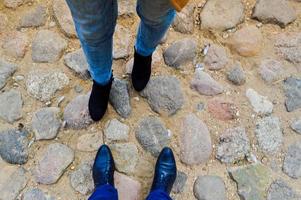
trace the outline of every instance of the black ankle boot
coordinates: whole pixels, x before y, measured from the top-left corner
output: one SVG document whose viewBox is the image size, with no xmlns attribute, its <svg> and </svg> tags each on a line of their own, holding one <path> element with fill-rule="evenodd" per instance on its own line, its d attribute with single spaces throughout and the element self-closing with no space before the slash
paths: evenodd
<svg viewBox="0 0 301 200">
<path fill-rule="evenodd" d="M 107 145 L 102 145 L 98 151 L 97 155 L 96 156 L 92 171 L 93 173 L 93 178 L 95 186 L 95 188 L 100 186 L 102 185 L 109 184 L 112 186 L 114 186 L 114 176 L 115 166 L 111 151 Z"/>
<path fill-rule="evenodd" d="M 161 152 L 157 160 L 156 166 L 155 169 L 155 173 L 153 182 L 151 190 L 152 191 L 159 189 L 164 191 L 169 194 L 170 194 L 172 188 L 175 181 L 177 175 L 177 171 L 175 159 L 173 153 L 171 149 L 167 147 L 165 147 Z"/>
<path fill-rule="evenodd" d="M 100 85 L 93 80 L 93 84 L 88 106 L 89 108 L 89 112 L 91 117 L 94 121 L 98 121 L 101 120 L 105 113 L 107 109 L 108 105 L 110 92 L 112 84 L 113 78 L 112 76 L 110 80 L 105 86 Z"/>
<path fill-rule="evenodd" d="M 135 90 L 139 92 L 143 90 L 146 86 L 149 80 L 151 75 L 151 71 L 152 55 L 148 56 L 143 56 L 138 54 L 135 49 L 134 58 L 134 62 L 132 72 L 132 76 L 131 74 L 132 80 L 132 84 Z"/>
</svg>

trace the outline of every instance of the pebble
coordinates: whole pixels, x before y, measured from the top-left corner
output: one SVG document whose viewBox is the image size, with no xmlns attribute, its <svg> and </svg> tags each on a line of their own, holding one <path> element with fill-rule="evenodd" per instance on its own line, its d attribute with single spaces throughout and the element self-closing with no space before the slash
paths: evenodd
<svg viewBox="0 0 301 200">
<path fill-rule="evenodd" d="M 80 93 L 84 90 L 83 89 L 81 85 L 76 85 L 75 84 L 74 89 L 76 93 Z"/>
<path fill-rule="evenodd" d="M 268 191 L 267 198 L 267 200 L 297 200 L 301 199 L 301 196 L 296 193 L 288 184 L 281 179 L 276 179 L 271 185 Z"/>
<path fill-rule="evenodd" d="M 5 61 L 6 60 L 0 59 L 0 89 L 1 89 L 5 86 L 8 79 L 14 74 L 17 69 L 17 65 L 13 63 Z"/>
<path fill-rule="evenodd" d="M 36 188 L 32 189 L 30 189 L 25 192 L 22 196 L 22 200 L 55 200 L 55 198 L 47 194 L 40 189 Z"/>
<path fill-rule="evenodd" d="M 66 74 L 62 72 L 49 70 L 47 71 L 35 70 L 33 70 L 28 74 L 26 82 L 27 92 L 33 97 L 40 101 L 45 102 L 50 101 L 51 99 L 58 90 L 62 90 L 65 86 L 69 84 L 69 79 L 66 75 Z"/>
<path fill-rule="evenodd" d="M 172 189 L 172 192 L 177 193 L 175 194 L 182 193 L 184 191 L 185 185 L 187 181 L 188 177 L 187 174 L 181 171 L 178 171 L 177 174 L 177 176 Z"/>
<path fill-rule="evenodd" d="M 117 172 L 115 172 L 114 176 L 114 180 L 116 187 L 116 188 L 118 191 L 118 195 L 119 199 L 126 200 L 139 200 L 141 195 L 142 187 L 140 182 L 131 178 L 131 177 L 125 175 Z"/>
<path fill-rule="evenodd" d="M 286 99 L 285 104 L 288 112 L 291 112 L 301 108 L 301 80 L 300 78 L 288 77 L 284 82 L 284 88 Z"/>
<path fill-rule="evenodd" d="M 2 47 L 4 51 L 5 54 L 11 57 L 18 59 L 20 59 L 24 57 L 28 46 L 29 44 L 29 39 L 27 35 L 23 33 L 16 31 L 14 32 L 9 33 L 5 39 L 5 40 L 2 45 Z"/>
<path fill-rule="evenodd" d="M 27 172 L 23 167 L 19 167 L 8 165 L 4 165 L 4 166 L 0 164 L 0 169 L 1 167 L 0 174 L 0 189 L 1 199 L 6 200 L 15 200 L 23 189 L 26 187 L 28 180 Z"/>
<path fill-rule="evenodd" d="M 20 22 L 20 27 L 22 28 L 35 27 L 44 26 L 47 20 L 47 7 L 40 4 L 35 7 L 28 10 L 24 13 L 22 14 Z"/>
<path fill-rule="evenodd" d="M 41 30 L 37 32 L 37 33 L 34 37 L 32 45 L 32 60 L 35 62 L 42 63 L 46 62 L 51 63 L 53 63 L 59 60 L 62 55 L 64 50 L 67 48 L 67 44 L 66 40 L 61 37 L 58 33 L 48 30 Z M 46 41 L 45 38 L 49 38 Z"/>
<path fill-rule="evenodd" d="M 138 152 L 138 150 L 135 144 L 131 143 L 120 143 L 116 144 L 111 144 L 110 147 L 111 150 L 113 155 L 116 167 L 118 172 L 121 172 L 127 174 L 132 174 L 136 172 L 136 166 L 138 162 L 139 157 Z"/>
<path fill-rule="evenodd" d="M 95 133 L 91 133 L 85 134 L 79 137 L 77 141 L 77 149 L 80 151 L 86 152 L 90 152 L 97 151 L 99 148 L 103 143 L 103 139 L 102 132 L 97 132 Z"/>
<path fill-rule="evenodd" d="M 113 58 L 115 59 L 119 59 L 128 57 L 130 53 L 130 48 L 129 50 L 131 39 L 131 33 L 129 29 L 121 25 L 117 24 L 115 30 L 115 32 L 113 38 L 114 42 L 113 49 Z"/>
<path fill-rule="evenodd" d="M 216 98 L 209 100 L 207 106 L 209 112 L 214 118 L 225 121 L 230 120 L 232 120 L 236 118 L 236 113 L 238 113 L 238 109 L 234 103 L 219 98 Z"/>
<path fill-rule="evenodd" d="M 138 127 L 137 127 L 135 132 L 136 136 L 136 138 L 141 145 L 146 151 L 151 153 L 153 156 L 157 157 L 161 151 L 164 147 L 169 145 L 171 139 L 169 135 L 168 131 L 164 125 L 160 120 L 159 118 L 150 116 L 152 117 L 147 117 L 142 119 L 139 123 Z"/>
<path fill-rule="evenodd" d="M 301 118 L 296 120 L 295 120 L 291 123 L 291 127 L 296 133 L 301 134 Z"/>
<path fill-rule="evenodd" d="M 238 187 L 238 193 L 241 198 L 245 200 L 261 200 L 266 199 L 266 192 L 268 189 L 272 181 L 271 172 L 268 168 L 261 164 L 253 164 L 247 166 L 230 168 L 228 171 L 232 179 L 237 183 Z"/>
<path fill-rule="evenodd" d="M 219 70 L 225 67 L 229 61 L 229 59 L 226 52 L 224 48 L 220 46 L 215 44 L 211 44 L 209 47 L 207 54 L 205 55 L 204 62 L 205 66 L 207 66 L 209 70 Z"/>
<path fill-rule="evenodd" d="M 282 66 L 283 66 L 282 63 L 276 60 L 270 59 L 266 59 L 262 61 L 259 67 L 259 72 L 263 80 L 267 83 L 271 83 L 276 81 L 279 80 L 284 73 L 285 72 Z"/>
<path fill-rule="evenodd" d="M 128 82 L 124 80 L 119 80 L 121 79 L 114 78 L 111 89 L 109 99 L 111 104 L 119 115 L 124 118 L 128 118 L 130 115 L 132 110 L 130 102 L 130 98 L 128 86 Z"/>
<path fill-rule="evenodd" d="M 71 128 L 74 129 L 83 129 L 89 126 L 93 121 L 90 116 L 88 108 L 88 103 L 90 95 L 91 94 L 88 94 L 84 95 L 80 95 L 76 97 L 71 101 L 69 102 L 65 108 L 64 113 L 64 120 L 66 121 L 66 125 Z"/>
<path fill-rule="evenodd" d="M 250 151 L 250 142 L 244 127 L 234 127 L 236 128 L 232 128 L 225 130 L 225 132 L 220 135 L 219 142 L 217 149 L 216 158 L 220 160 L 221 162 L 230 164 L 231 163 L 235 163 L 241 160 L 244 160 L 249 153 Z"/>
<path fill-rule="evenodd" d="M 252 18 L 258 19 L 260 22 L 265 23 L 272 23 L 277 24 L 283 28 L 287 25 L 292 22 L 297 18 L 297 14 L 295 10 L 287 1 L 283 0 L 258 0 L 253 11 Z"/>
<path fill-rule="evenodd" d="M 259 54 L 261 50 L 263 41 L 263 37 L 260 30 L 255 26 L 246 26 L 237 31 L 231 36 L 227 42 L 229 44 L 230 48 L 237 52 L 240 55 L 246 57 L 250 57 L 255 56 Z"/>
<path fill-rule="evenodd" d="M 0 154 L 2 158 L 2 159 L 11 164 L 17 164 L 21 165 L 26 163 L 28 161 L 29 149 L 28 151 L 29 138 L 29 134 L 27 130 L 23 129 L 19 130 L 15 129 L 9 129 L 0 132 Z"/>
<path fill-rule="evenodd" d="M 24 0 L 4 0 L 4 5 L 5 7 L 15 9 L 20 6 L 24 3 Z"/>
<path fill-rule="evenodd" d="M 232 82 L 233 84 L 238 85 L 243 85 L 246 81 L 246 76 L 244 71 L 239 62 L 236 62 L 232 68 L 227 72 L 227 76 L 228 80 Z"/>
<path fill-rule="evenodd" d="M 273 106 L 272 102 L 269 101 L 267 97 L 263 96 L 262 96 L 259 94 L 254 90 L 250 88 L 246 90 L 246 96 L 251 104 L 253 108 L 253 111 L 260 115 L 270 115 L 273 111 Z"/>
<path fill-rule="evenodd" d="M 175 31 L 186 34 L 192 34 L 194 31 L 194 13 L 195 5 L 191 3 L 184 7 L 182 11 L 177 13 L 175 18 L 173 22 L 173 27 Z"/>
<path fill-rule="evenodd" d="M 244 6 L 241 0 L 226 1 L 222 0 L 209 0 L 205 5 L 202 10 L 200 14 L 201 26 L 202 29 L 213 29 L 215 30 L 222 31 L 233 28 L 244 20 Z"/>
<path fill-rule="evenodd" d="M 122 123 L 116 119 L 112 119 L 106 123 L 104 131 L 104 135 L 106 139 L 106 142 L 126 141 L 128 141 L 129 137 L 129 133 L 130 129 L 126 124 Z"/>
<path fill-rule="evenodd" d="M 62 175 L 67 167 L 73 162 L 74 158 L 74 151 L 67 146 L 59 143 L 54 143 L 49 145 L 48 145 L 39 158 L 37 164 L 33 173 L 35 179 L 37 183 L 49 185 L 49 184 L 53 184 L 57 182 L 58 180 Z"/>
<path fill-rule="evenodd" d="M 271 117 L 266 117 L 257 121 L 256 124 L 255 135 L 257 139 L 260 149 L 266 154 L 276 154 L 280 149 L 282 145 L 283 141 L 283 137 L 282 130 L 279 118 L 277 117 L 269 116 Z"/>
<path fill-rule="evenodd" d="M 140 94 L 147 99 L 149 104 L 153 111 L 154 111 L 160 114 L 166 114 L 169 116 L 174 115 L 177 111 L 181 109 L 184 103 L 184 98 L 181 87 L 180 82 L 176 77 L 172 76 L 158 76 L 156 77 L 151 79 L 148 84 L 147 86 Z"/>
<path fill-rule="evenodd" d="M 299 139 L 299 141 L 289 146 L 288 150 L 285 156 L 283 166 L 283 170 L 286 174 L 292 178 L 297 179 L 301 178 L 301 142 Z"/>
<path fill-rule="evenodd" d="M 32 120 L 32 128 L 35 135 L 36 140 L 53 139 L 57 136 L 58 133 L 61 126 L 61 122 L 59 118 L 59 112 L 60 112 L 59 108 L 53 107 L 49 107 L 47 108 L 43 108 L 34 113 Z"/>
<path fill-rule="evenodd" d="M 199 176 L 195 182 L 194 185 L 193 190 L 195 197 L 199 200 L 226 200 L 226 190 L 224 182 L 221 177 L 216 176 L 212 176 L 206 175 L 208 176 Z"/>
<path fill-rule="evenodd" d="M 74 24 L 70 10 L 65 0 L 53 0 L 52 8 L 53 10 L 54 16 L 56 20 L 58 23 L 59 27 L 64 34 L 68 37 L 75 38 L 73 37 L 77 37 Z"/>
<path fill-rule="evenodd" d="M 78 169 L 74 171 L 70 174 L 70 182 L 73 189 L 82 194 L 85 195 L 92 193 L 94 189 L 94 184 L 92 176 L 92 167 L 93 163 L 91 162 L 83 162 L 83 163 L 79 165 Z"/>
<path fill-rule="evenodd" d="M 192 81 L 191 82 L 190 87 L 198 92 L 199 94 L 209 96 L 214 96 L 223 93 L 224 89 L 223 90 L 223 86 L 213 79 L 210 75 L 205 72 L 204 72 L 201 70 L 196 70 L 195 75 Z"/>
<path fill-rule="evenodd" d="M 275 45 L 274 43 L 275 49 L 277 54 L 293 64 L 297 64 L 301 63 L 301 33 L 297 32 L 296 33 L 292 32 L 293 33 L 282 33 L 277 35 L 275 39 Z"/>
<path fill-rule="evenodd" d="M 79 75 L 80 78 L 86 79 L 90 78 L 90 75 L 88 69 L 88 64 L 85 57 L 84 53 L 82 49 L 78 49 L 78 50 L 72 52 L 65 55 L 64 58 L 64 62 L 67 67 L 68 67 L 78 75 Z"/>
<path fill-rule="evenodd" d="M 209 160 L 212 150 L 212 146 L 210 134 L 208 129 L 205 123 L 200 120 L 196 115 L 192 114 L 188 114 L 183 120 L 180 135 L 180 158 L 182 162 L 188 165 L 202 164 L 207 162 Z"/>
<path fill-rule="evenodd" d="M 23 102 L 22 97 L 20 91 L 13 89 L 3 93 L 0 93 L 0 103 L 1 101 L 0 108 L 0 118 L 10 123 L 12 123 L 22 118 L 22 108 Z"/>
<path fill-rule="evenodd" d="M 166 64 L 167 65 L 174 68 L 179 69 L 181 66 L 193 61 L 196 55 L 197 47 L 197 43 L 195 39 L 189 38 L 186 38 L 176 41 L 169 46 L 163 53 L 164 60 Z"/>
</svg>

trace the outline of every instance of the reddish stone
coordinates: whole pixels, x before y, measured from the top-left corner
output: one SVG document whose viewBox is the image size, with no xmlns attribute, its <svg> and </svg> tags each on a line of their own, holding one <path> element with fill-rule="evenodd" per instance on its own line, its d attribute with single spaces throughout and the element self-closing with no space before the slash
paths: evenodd
<svg viewBox="0 0 301 200">
<path fill-rule="evenodd" d="M 236 118 L 236 114 L 238 110 L 234 103 L 219 99 L 213 99 L 208 102 L 208 109 L 212 116 L 220 120 L 231 120 Z"/>
</svg>

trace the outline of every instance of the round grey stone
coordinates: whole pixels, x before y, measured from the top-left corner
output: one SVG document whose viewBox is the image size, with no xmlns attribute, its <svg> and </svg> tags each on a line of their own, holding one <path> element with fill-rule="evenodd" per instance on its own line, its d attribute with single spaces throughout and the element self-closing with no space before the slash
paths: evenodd
<svg viewBox="0 0 301 200">
<path fill-rule="evenodd" d="M 130 116 L 132 108 L 131 108 L 129 92 L 128 88 L 128 84 L 126 81 L 115 78 L 112 84 L 110 95 L 109 99 L 111 104 L 119 115 L 124 118 L 126 118 Z"/>
<path fill-rule="evenodd" d="M 205 65 L 207 66 L 209 70 L 219 70 L 225 67 L 229 61 L 229 59 L 225 50 L 223 47 L 215 44 L 211 44 L 205 57 L 204 60 Z"/>
<path fill-rule="evenodd" d="M 42 62 L 47 62 L 51 63 L 55 62 L 60 59 L 61 55 L 62 56 L 63 52 L 67 47 L 67 42 L 57 33 L 52 31 L 46 30 L 40 30 L 35 36 L 33 40 L 32 47 L 32 60 L 35 62 L 44 63 Z"/>
<path fill-rule="evenodd" d="M 0 59 L 0 89 L 1 89 L 5 86 L 8 79 L 8 78 L 12 76 L 17 69 L 17 65 L 13 63 L 8 62 L 2 59 Z"/>
<path fill-rule="evenodd" d="M 199 200 L 226 200 L 226 191 L 224 182 L 220 177 L 216 176 L 199 176 L 196 181 L 195 181 L 193 190 L 194 192 L 195 197 Z"/>
<path fill-rule="evenodd" d="M 127 141 L 129 137 L 129 126 L 126 126 L 128 125 L 122 123 L 116 119 L 111 119 L 113 120 L 108 121 L 105 127 L 104 134 L 107 142 L 118 141 Z"/>
<path fill-rule="evenodd" d="M 74 99 L 65 107 L 64 114 L 64 120 L 66 121 L 66 125 L 74 129 L 81 129 L 85 128 L 90 125 L 93 121 L 90 116 L 88 108 L 89 94 L 85 95 L 80 95 L 78 96 Z"/>
<path fill-rule="evenodd" d="M 184 103 L 184 98 L 181 87 L 180 82 L 176 77 L 170 76 L 158 76 L 156 77 L 151 79 L 148 84 L 146 88 L 140 93 L 142 96 L 147 98 L 149 104 L 153 111 L 158 112 L 156 113 L 171 115 L 175 114 L 179 109 L 181 109 Z"/>
<path fill-rule="evenodd" d="M 59 108 L 54 107 L 50 107 L 48 108 L 43 108 L 38 111 L 33 115 L 32 124 L 32 128 L 35 134 L 36 140 L 48 139 L 52 139 L 56 137 L 60 128 L 61 124 L 58 114 L 59 114 Z"/>
<path fill-rule="evenodd" d="M 219 144 L 218 144 L 216 157 L 220 160 L 225 163 L 233 163 L 240 160 L 243 160 L 250 151 L 250 143 L 249 139 L 246 134 L 245 129 L 246 128 L 240 127 L 235 127 L 237 128 L 228 129 L 220 136 L 219 140 Z"/>
<path fill-rule="evenodd" d="M 47 146 L 47 147 L 39 158 L 33 174 L 35 179 L 37 183 L 45 184 L 47 185 L 56 183 L 58 180 L 62 175 L 67 167 L 73 162 L 74 158 L 74 151 L 67 146 L 59 143 L 54 143 Z"/>
<path fill-rule="evenodd" d="M 212 146 L 210 134 L 206 124 L 201 121 L 197 116 L 193 114 L 188 114 L 183 120 L 181 129 L 180 140 L 180 158 L 182 162 L 188 165 L 193 165 L 207 162 L 211 154 L 212 150 Z"/>
<path fill-rule="evenodd" d="M 172 192 L 177 193 L 182 193 L 184 190 L 185 185 L 188 178 L 187 174 L 183 173 L 185 172 L 178 171 L 177 174 L 177 176 L 172 189 Z"/>
<path fill-rule="evenodd" d="M 29 155 L 28 149 L 29 139 L 28 141 L 29 133 L 24 129 L 19 130 L 15 129 L 9 129 L 0 132 L 0 154 L 2 158 L 3 159 L 7 162 L 11 164 L 21 164 L 19 165 L 25 164 L 28 160 L 28 153 Z"/>
<path fill-rule="evenodd" d="M 297 142 L 297 143 L 290 145 L 284 159 L 283 170 L 286 174 L 292 178 L 297 179 L 301 177 L 301 141 Z"/>
<path fill-rule="evenodd" d="M 20 23 L 20 27 L 37 27 L 45 25 L 47 18 L 47 7 L 40 4 L 33 8 L 32 8 L 24 13 L 21 18 Z"/>
<path fill-rule="evenodd" d="M 189 38 L 185 38 L 177 41 L 172 44 L 164 51 L 163 55 L 165 62 L 167 65 L 175 68 L 180 68 L 182 64 L 183 65 L 189 62 L 192 62 L 196 55 L 197 45 L 196 41 L 193 39 Z"/>
<path fill-rule="evenodd" d="M 37 188 L 32 189 L 28 190 L 23 194 L 23 196 L 22 200 L 55 200 L 55 198 L 45 193 L 41 190 Z"/>
<path fill-rule="evenodd" d="M 298 120 L 293 121 L 291 125 L 291 127 L 296 133 L 301 134 L 301 119 L 296 119 Z"/>
<path fill-rule="evenodd" d="M 160 120 L 159 118 L 153 117 L 146 117 L 140 121 L 138 126 L 135 132 L 136 136 L 137 139 L 143 148 L 154 156 L 158 156 L 161 151 L 164 147 L 169 145 L 171 137 L 168 131 Z"/>
<path fill-rule="evenodd" d="M 242 85 L 246 82 L 246 78 L 245 73 L 242 68 L 240 63 L 237 62 L 228 72 L 227 75 L 228 80 L 232 82 L 233 84 L 238 85 Z"/>
<path fill-rule="evenodd" d="M 138 152 L 138 150 L 135 144 L 131 143 L 124 143 L 120 144 L 114 144 L 110 145 L 110 148 L 112 152 L 115 162 L 116 167 L 119 172 L 122 172 L 126 174 L 131 174 L 135 173 L 136 169 L 136 166 L 138 162 L 139 157 Z"/>
<path fill-rule="evenodd" d="M 88 69 L 88 64 L 85 57 L 84 53 L 82 49 L 79 49 L 75 51 L 67 54 L 64 57 L 64 61 L 65 65 L 75 72 L 75 73 L 79 75 L 80 78 L 86 79 L 90 78 L 90 75 Z"/>
<path fill-rule="evenodd" d="M 287 183 L 280 179 L 276 179 L 271 185 L 268 191 L 267 200 L 297 200 L 301 199 L 301 195 L 300 197 Z"/>
<path fill-rule="evenodd" d="M 90 194 L 94 189 L 94 184 L 92 176 L 92 168 L 93 162 L 83 162 L 78 168 L 78 169 L 70 174 L 70 178 L 71 186 L 78 192 L 84 195 Z"/>
<path fill-rule="evenodd" d="M 266 117 L 260 120 L 256 123 L 255 135 L 257 139 L 260 149 L 266 154 L 276 154 L 280 149 L 282 145 L 283 141 L 283 137 L 282 130 L 279 118 L 270 116 L 271 117 Z"/>
<path fill-rule="evenodd" d="M 29 73 L 29 74 L 26 81 L 27 92 L 32 96 L 37 99 L 43 102 L 46 102 L 50 100 L 54 95 L 57 91 L 62 89 L 67 85 L 69 84 L 69 79 L 66 75 L 65 73 L 57 71 L 49 70 L 50 71 L 34 70 L 30 72 Z"/>
<path fill-rule="evenodd" d="M 289 77 L 291 78 L 287 78 L 284 82 L 284 88 L 286 97 L 286 101 L 285 104 L 288 112 L 292 112 L 293 111 L 301 108 L 301 79 L 299 78 Z"/>
<path fill-rule="evenodd" d="M 10 123 L 14 123 L 13 122 L 22 118 L 22 107 L 23 103 L 22 99 L 21 94 L 19 91 L 12 89 L 8 91 L 1 94 L 0 95 L 0 118 Z"/>
</svg>

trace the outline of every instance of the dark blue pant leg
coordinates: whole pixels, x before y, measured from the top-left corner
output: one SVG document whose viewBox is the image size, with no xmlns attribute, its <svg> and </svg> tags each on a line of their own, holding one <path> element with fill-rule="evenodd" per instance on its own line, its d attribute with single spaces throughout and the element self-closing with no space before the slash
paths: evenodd
<svg viewBox="0 0 301 200">
<path fill-rule="evenodd" d="M 112 186 L 108 184 L 101 186 L 97 188 L 96 189 L 92 195 L 90 196 L 88 200 L 118 200 L 118 193 L 116 189 Z"/>
</svg>

